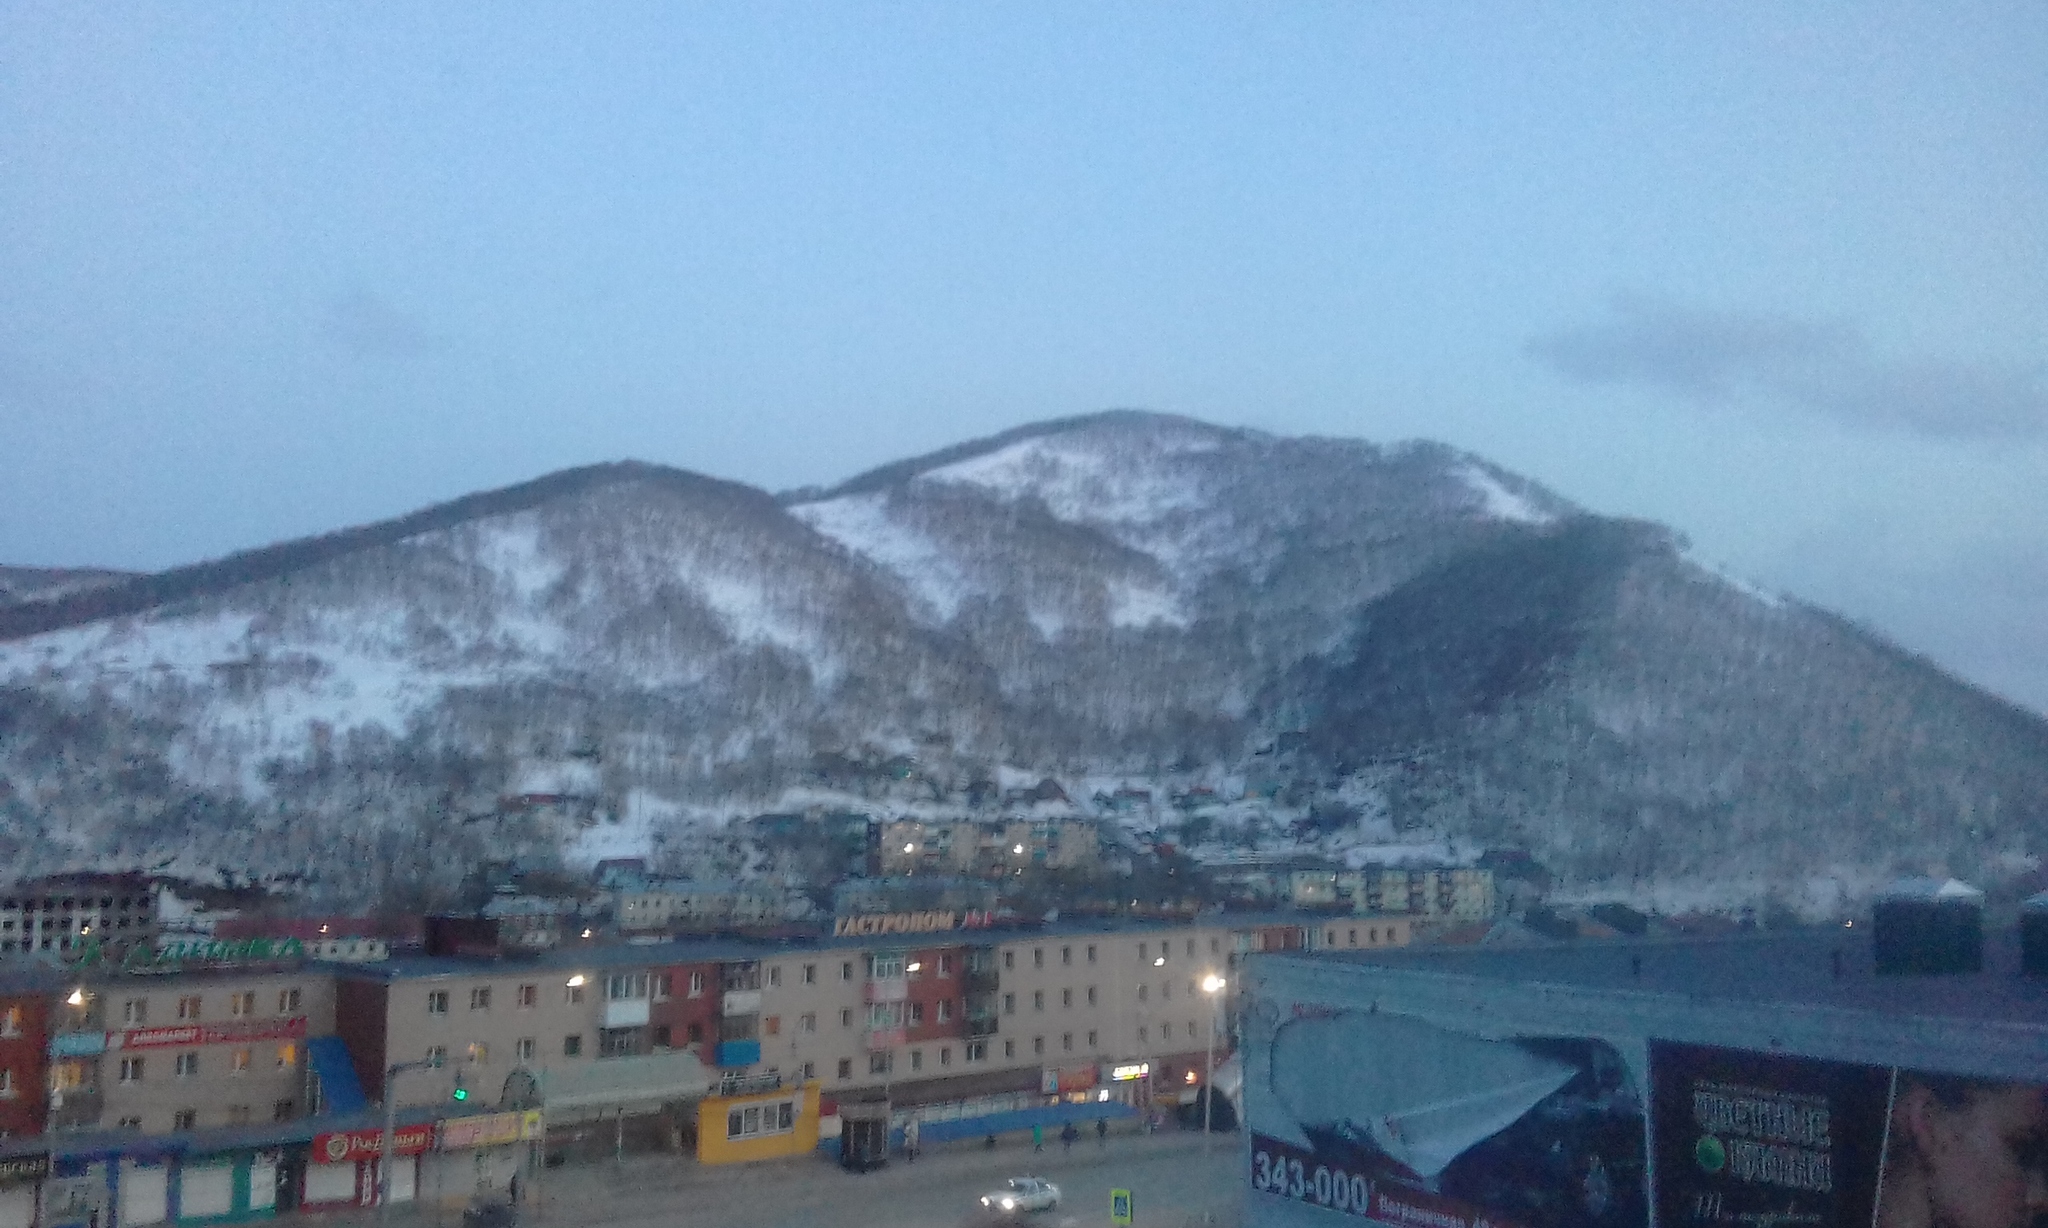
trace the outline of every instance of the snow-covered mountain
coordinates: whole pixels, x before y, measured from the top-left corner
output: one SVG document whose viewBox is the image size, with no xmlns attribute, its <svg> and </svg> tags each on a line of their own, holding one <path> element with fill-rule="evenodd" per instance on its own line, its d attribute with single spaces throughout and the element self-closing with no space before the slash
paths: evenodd
<svg viewBox="0 0 2048 1228">
<path fill-rule="evenodd" d="M 1753 591 L 1693 564 L 1666 530 L 1591 516 L 1526 480 L 1441 445 L 1284 438 L 1155 415 L 1115 413 L 1043 424 L 879 469 L 834 489 L 782 495 L 634 462 L 568 471 L 400 518 L 148 577 L 109 577 L 0 595 L 0 852 L 24 870 L 98 864 L 297 873 L 330 893 L 439 894 L 483 855 L 584 858 L 636 849 L 676 852 L 706 822 L 812 805 L 948 813 L 999 803 L 1004 781 L 1056 778 L 1081 809 L 1124 784 L 1158 799 L 1134 824 L 1200 820 L 1214 839 L 1272 840 L 1283 827 L 1332 847 L 1364 838 L 1454 837 L 1525 845 L 1583 889 L 1665 899 L 1820 895 L 1932 862 L 1991 879 L 2029 866 L 2048 838 L 2048 726 L 1823 612 Z"/>
</svg>

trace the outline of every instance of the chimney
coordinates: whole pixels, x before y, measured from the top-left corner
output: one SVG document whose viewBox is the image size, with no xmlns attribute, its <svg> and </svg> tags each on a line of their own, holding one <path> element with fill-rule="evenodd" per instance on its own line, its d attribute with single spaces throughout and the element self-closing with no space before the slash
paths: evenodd
<svg viewBox="0 0 2048 1228">
<path fill-rule="evenodd" d="M 1979 972 L 1983 965 L 1983 892 L 1959 881 L 1917 877 L 1897 880 L 1881 893 L 1874 904 L 1874 937 L 1876 969 L 1880 974 L 1933 974 Z"/>
<path fill-rule="evenodd" d="M 2020 923 L 2023 974 L 2048 978 L 2048 890 L 2026 899 L 2021 906 Z"/>
</svg>

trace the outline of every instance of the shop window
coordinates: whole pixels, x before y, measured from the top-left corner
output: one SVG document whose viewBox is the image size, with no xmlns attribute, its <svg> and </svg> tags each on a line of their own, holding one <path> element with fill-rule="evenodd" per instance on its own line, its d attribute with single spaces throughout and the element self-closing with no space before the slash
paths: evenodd
<svg viewBox="0 0 2048 1228">
<path fill-rule="evenodd" d="M 793 1131 L 797 1105 L 792 1099 L 764 1104 L 731 1108 L 728 1113 L 728 1139 L 740 1139 L 787 1133 Z"/>
</svg>

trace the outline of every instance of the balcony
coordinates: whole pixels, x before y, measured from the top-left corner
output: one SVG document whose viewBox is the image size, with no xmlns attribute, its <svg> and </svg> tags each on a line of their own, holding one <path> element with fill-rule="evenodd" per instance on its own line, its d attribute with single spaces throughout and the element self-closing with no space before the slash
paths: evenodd
<svg viewBox="0 0 2048 1228">
<path fill-rule="evenodd" d="M 757 989 L 733 989 L 724 992 L 721 1007 L 721 1013 L 728 1016 L 753 1014 L 758 1013 L 761 1007 L 761 992 Z"/>
<path fill-rule="evenodd" d="M 965 971 L 963 981 L 965 992 L 970 994 L 995 992 L 999 988 L 1000 980 L 999 970 L 992 966 L 984 968 L 971 966 Z"/>
<path fill-rule="evenodd" d="M 866 981 L 864 988 L 864 1001 L 871 1004 L 905 1001 L 908 996 L 908 979 L 901 977 Z"/>
<path fill-rule="evenodd" d="M 885 1051 L 907 1044 L 907 1030 L 901 1027 L 874 1029 L 865 1034 L 865 1047 L 869 1052 Z"/>
<path fill-rule="evenodd" d="M 964 1034 L 969 1038 L 979 1038 L 994 1035 L 998 1030 L 998 1017 L 993 1015 L 978 1017 L 969 1017 L 965 1022 Z"/>
<path fill-rule="evenodd" d="M 644 998 L 609 1000 L 604 1005 L 603 1028 L 614 1029 L 644 1026 L 649 1023 L 651 1015 L 649 999 Z"/>
<path fill-rule="evenodd" d="M 734 1069 L 758 1064 L 761 1059 L 761 1045 L 759 1040 L 730 1040 L 720 1042 L 715 1051 L 715 1064 L 724 1069 Z"/>
</svg>

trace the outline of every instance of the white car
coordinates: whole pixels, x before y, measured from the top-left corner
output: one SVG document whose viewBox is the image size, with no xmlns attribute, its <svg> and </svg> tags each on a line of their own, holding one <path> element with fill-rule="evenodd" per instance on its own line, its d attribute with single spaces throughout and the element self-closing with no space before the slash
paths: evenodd
<svg viewBox="0 0 2048 1228">
<path fill-rule="evenodd" d="M 1059 1205 L 1060 1192 L 1057 1186 L 1041 1178 L 1033 1177 L 1020 1177 L 1007 1180 L 1002 1188 L 980 1197 L 981 1207 L 997 1213 L 1008 1213 L 1054 1209 Z"/>
</svg>

